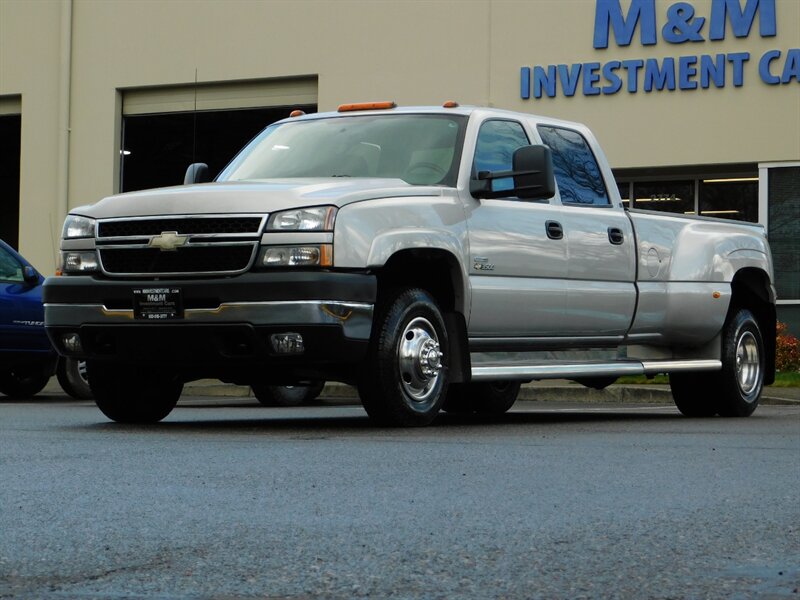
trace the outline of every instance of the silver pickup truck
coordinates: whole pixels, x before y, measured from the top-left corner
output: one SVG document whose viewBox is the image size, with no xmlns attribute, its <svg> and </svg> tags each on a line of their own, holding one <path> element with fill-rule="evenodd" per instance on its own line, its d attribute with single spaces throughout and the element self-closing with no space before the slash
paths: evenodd
<svg viewBox="0 0 800 600">
<path fill-rule="evenodd" d="M 441 411 L 500 413 L 512 407 L 523 381 L 565 377 L 599 389 L 624 375 L 668 373 L 676 405 L 685 416 L 747 416 L 755 410 L 763 387 L 774 378 L 775 300 L 771 254 L 761 225 L 625 209 L 604 153 L 589 130 L 579 124 L 502 110 L 456 106 L 398 108 L 392 103 L 342 105 L 337 112 L 294 116 L 267 127 L 210 183 L 195 183 L 203 169 L 189 167 L 187 185 L 117 195 L 70 211 L 63 229 L 60 276 L 48 278 L 44 287 L 46 329 L 62 355 L 86 360 L 96 404 L 110 419 L 121 422 L 156 422 L 172 411 L 186 382 L 207 377 L 251 386 L 301 385 L 330 380 L 355 384 L 369 417 L 385 425 L 426 425 Z"/>
</svg>

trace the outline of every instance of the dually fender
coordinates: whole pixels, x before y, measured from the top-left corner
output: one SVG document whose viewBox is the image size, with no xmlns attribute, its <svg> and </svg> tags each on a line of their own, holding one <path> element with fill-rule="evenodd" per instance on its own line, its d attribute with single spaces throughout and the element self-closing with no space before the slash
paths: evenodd
<svg viewBox="0 0 800 600">
<path fill-rule="evenodd" d="M 631 332 L 631 339 L 659 340 L 661 344 L 696 346 L 707 342 L 719 333 L 724 323 L 732 297 L 731 283 L 735 275 L 743 269 L 759 269 L 772 281 L 772 260 L 762 228 L 753 225 L 708 220 L 656 217 L 649 215 L 634 215 L 640 242 L 639 248 L 640 254 L 638 285 L 640 294 L 637 314 Z"/>
<path fill-rule="evenodd" d="M 691 222 L 677 236 L 670 266 L 668 279 L 672 281 L 702 281 L 731 282 L 736 272 L 744 268 L 757 268 L 763 270 L 772 281 L 772 261 L 767 242 L 762 229 L 753 226 L 711 222 Z"/>
</svg>

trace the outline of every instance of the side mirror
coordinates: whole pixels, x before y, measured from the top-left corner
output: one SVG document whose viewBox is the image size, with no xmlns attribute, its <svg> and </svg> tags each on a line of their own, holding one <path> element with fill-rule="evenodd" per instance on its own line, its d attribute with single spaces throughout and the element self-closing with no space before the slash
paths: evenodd
<svg viewBox="0 0 800 600">
<path fill-rule="evenodd" d="M 523 199 L 544 199 L 553 197 L 555 193 L 555 180 L 553 170 L 551 149 L 546 146 L 537 145 L 533 146 L 522 146 L 515 151 L 512 157 L 512 170 L 492 172 L 482 171 L 478 173 L 477 180 L 470 181 L 470 191 L 475 198 L 494 198 L 517 197 Z M 492 184 L 493 180 L 511 178 L 515 179 L 513 189 L 495 191 Z"/>
<path fill-rule="evenodd" d="M 208 182 L 208 165 L 204 163 L 193 163 L 187 168 L 183 183 L 186 185 L 200 183 Z"/>
<path fill-rule="evenodd" d="M 514 192 L 517 197 L 524 199 L 539 199 L 550 198 L 555 195 L 555 180 L 553 170 L 552 155 L 549 147 L 541 145 L 524 146 L 517 149 L 514 153 L 512 159 L 514 183 Z"/>
<path fill-rule="evenodd" d="M 38 284 L 39 280 L 39 275 L 33 267 L 29 266 L 24 266 L 23 271 L 23 278 L 25 282 L 30 285 L 34 285 Z"/>
</svg>

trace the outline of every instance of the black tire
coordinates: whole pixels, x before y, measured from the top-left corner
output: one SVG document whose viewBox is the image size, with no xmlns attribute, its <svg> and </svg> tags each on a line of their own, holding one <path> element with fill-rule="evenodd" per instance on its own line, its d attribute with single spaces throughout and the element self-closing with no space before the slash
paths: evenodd
<svg viewBox="0 0 800 600">
<path fill-rule="evenodd" d="M 307 385 L 285 386 L 258 384 L 253 384 L 252 389 L 255 397 L 263 406 L 272 407 L 286 407 L 297 406 L 308 403 L 317 398 L 324 388 L 324 382 L 317 382 Z"/>
<path fill-rule="evenodd" d="M 58 381 L 64 392 L 73 398 L 83 400 L 92 399 L 93 397 L 91 389 L 88 380 L 86 361 L 61 357 L 58 362 L 56 373 Z"/>
<path fill-rule="evenodd" d="M 521 382 L 515 381 L 493 381 L 465 384 L 451 384 L 443 408 L 449 413 L 475 413 L 483 415 L 498 415 L 506 413 L 515 403 L 519 394 Z"/>
<path fill-rule="evenodd" d="M 763 388 L 765 364 L 764 344 L 758 324 L 753 314 L 748 309 L 739 309 L 732 312 L 723 329 L 721 359 L 722 367 L 720 371 L 701 373 L 670 373 L 670 383 L 674 400 L 682 414 L 692 417 L 709 417 L 718 414 L 725 417 L 747 417 L 755 411 Z"/>
<path fill-rule="evenodd" d="M 448 385 L 448 338 L 445 324 L 435 300 L 428 292 L 417 288 L 403 288 L 388 292 L 380 303 L 375 317 L 369 355 L 358 389 L 362 404 L 372 420 L 379 424 L 391 426 L 422 426 L 430 424 L 436 417 L 444 400 Z"/>
<path fill-rule="evenodd" d="M 16 367 L 2 372 L 0 372 L 0 393 L 4 394 L 15 399 L 28 399 L 40 392 L 48 383 L 50 376 L 42 373 L 42 369 L 39 367 L 32 368 Z"/>
<path fill-rule="evenodd" d="M 89 361 L 87 365 L 91 390 L 98 408 L 111 420 L 121 423 L 154 423 L 162 420 L 172 411 L 181 395 L 183 383 L 166 373 L 158 371 L 155 367 L 131 367 L 110 363 Z"/>
<path fill-rule="evenodd" d="M 670 373 L 669 379 L 672 395 L 677 408 L 685 416 L 695 418 L 706 418 L 715 416 L 718 411 L 718 398 L 710 383 L 718 373 L 700 373 L 687 372 L 683 373 Z"/>
<path fill-rule="evenodd" d="M 719 374 L 719 396 L 718 413 L 724 417 L 749 417 L 756 409 L 763 389 L 765 370 L 765 354 L 763 338 L 757 322 L 753 314 L 748 309 L 742 309 L 735 313 L 726 325 L 723 335 L 722 346 L 722 369 Z"/>
</svg>

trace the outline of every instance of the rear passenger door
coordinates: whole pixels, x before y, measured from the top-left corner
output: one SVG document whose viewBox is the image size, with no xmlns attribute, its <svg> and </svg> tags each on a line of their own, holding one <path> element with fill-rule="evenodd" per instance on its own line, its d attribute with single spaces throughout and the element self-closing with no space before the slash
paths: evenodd
<svg viewBox="0 0 800 600">
<path fill-rule="evenodd" d="M 615 337 L 624 335 L 630 327 L 635 308 L 636 295 L 635 282 L 635 240 L 631 222 L 622 208 L 612 204 L 598 162 L 586 137 L 579 131 L 560 126 L 538 125 L 537 130 L 544 144 L 551 148 L 555 175 L 562 206 L 561 215 L 565 236 L 568 244 L 566 317 L 563 322 L 565 336 Z"/>
<path fill-rule="evenodd" d="M 548 223 L 558 223 L 559 208 L 548 200 L 538 201 L 522 200 L 510 195 L 506 198 L 477 200 L 471 196 L 465 198 L 470 251 L 469 275 L 472 292 L 471 312 L 468 326 L 471 346 L 484 348 L 501 347 L 514 339 L 560 335 L 563 311 L 566 299 L 565 274 L 567 253 L 565 241 L 553 232 L 548 237 Z M 511 119 L 489 118 L 480 125 L 473 160 L 472 179 L 481 171 L 511 171 L 513 151 L 532 142 L 521 122 Z M 494 181 L 493 190 L 511 190 L 514 182 L 509 178 Z"/>
</svg>

